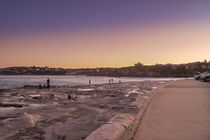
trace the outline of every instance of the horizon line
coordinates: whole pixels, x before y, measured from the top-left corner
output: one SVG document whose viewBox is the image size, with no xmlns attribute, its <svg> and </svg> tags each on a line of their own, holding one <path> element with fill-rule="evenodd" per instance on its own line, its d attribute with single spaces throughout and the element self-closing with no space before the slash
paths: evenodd
<svg viewBox="0 0 210 140">
<path fill-rule="evenodd" d="M 55 68 L 70 69 L 90 69 L 105 68 L 118 68 L 131 67 L 136 65 L 134 64 L 138 64 L 139 63 L 144 65 L 142 66 L 147 66 L 162 65 L 168 65 L 166 64 L 175 65 L 179 65 L 184 64 L 195 63 L 199 62 L 201 63 L 207 61 L 205 62 L 210 62 L 210 59 L 209 61 L 206 59 L 203 60 L 205 61 L 195 61 L 191 62 L 177 63 L 158 63 L 150 64 L 146 64 L 139 62 L 132 64 L 134 65 L 121 66 L 106 66 L 102 67 L 104 66 L 100 67 L 102 66 L 85 67 L 58 67 L 54 66 L 56 67 L 51 66 L 47 66 L 33 65 L 25 65 L 15 66 L 11 66 L 1 67 L 0 65 L 0 69 L 6 68 L 19 67 L 42 67 Z"/>
</svg>

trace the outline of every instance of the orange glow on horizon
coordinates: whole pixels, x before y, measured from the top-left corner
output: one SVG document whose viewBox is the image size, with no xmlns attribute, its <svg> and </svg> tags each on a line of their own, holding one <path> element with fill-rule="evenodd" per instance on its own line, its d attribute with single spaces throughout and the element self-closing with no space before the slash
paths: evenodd
<svg viewBox="0 0 210 140">
<path fill-rule="evenodd" d="M 188 23 L 165 26 L 157 26 L 142 28 L 137 27 L 96 31 L 92 31 L 81 33 L 60 33 L 32 36 L 25 36 L 0 40 L 0 45 L 3 46 L 0 52 L 0 67 L 17 66 L 34 66 L 32 65 L 41 66 L 57 67 L 72 68 L 84 68 L 107 67 L 116 67 L 131 66 L 140 61 L 145 64 L 149 65 L 158 63 L 162 64 L 169 63 L 184 63 L 198 61 L 202 61 L 205 59 L 210 60 L 209 51 L 210 53 L 210 25 L 208 21 L 203 23 Z"/>
</svg>

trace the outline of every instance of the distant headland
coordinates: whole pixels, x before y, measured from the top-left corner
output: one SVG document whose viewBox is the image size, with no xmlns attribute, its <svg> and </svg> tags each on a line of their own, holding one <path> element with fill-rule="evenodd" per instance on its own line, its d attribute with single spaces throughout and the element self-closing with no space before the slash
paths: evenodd
<svg viewBox="0 0 210 140">
<path fill-rule="evenodd" d="M 145 65 L 139 62 L 132 66 L 117 68 L 92 68 L 70 69 L 59 68 L 39 67 L 35 67 L 37 66 L 29 67 L 13 67 L 1 68 L 0 71 L 0 75 L 77 75 L 98 76 L 102 76 L 123 77 L 189 77 L 193 76 L 194 73 L 198 71 L 201 72 L 210 71 L 210 61 L 205 60 L 202 62 L 197 62 L 182 64 L 161 64 L 149 65 Z"/>
</svg>

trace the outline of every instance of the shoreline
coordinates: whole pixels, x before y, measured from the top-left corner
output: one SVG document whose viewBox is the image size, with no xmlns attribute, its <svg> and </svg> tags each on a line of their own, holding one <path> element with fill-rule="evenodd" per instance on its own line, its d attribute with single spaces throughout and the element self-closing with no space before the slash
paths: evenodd
<svg viewBox="0 0 210 140">
<path fill-rule="evenodd" d="M 77 140 L 86 138 L 91 133 L 95 130 L 108 122 L 113 117 L 118 114 L 128 114 L 134 116 L 137 114 L 147 99 L 152 95 L 154 91 L 168 84 L 171 81 L 143 81 L 141 82 L 131 82 L 111 84 L 93 85 L 87 85 L 72 87 L 66 87 L 46 89 L 27 89 L 22 88 L 16 89 L 11 89 L 8 91 L 1 92 L 0 97 L 0 101 L 2 104 L 0 108 L 0 122 L 2 127 L 0 129 L 0 136 L 11 140 L 16 139 L 20 139 L 25 137 L 32 138 L 36 137 L 48 139 L 52 139 L 55 137 L 64 137 L 67 139 L 71 138 Z M 26 136 L 28 132 L 31 136 Z M 67 133 L 71 130 L 71 134 Z M 7 135 L 2 135 L 6 133 Z"/>
<path fill-rule="evenodd" d="M 25 76 L 5 77 L 1 77 L 0 82 L 0 89 L 5 89 L 22 88 L 25 86 L 31 87 L 35 87 L 41 84 L 41 85 L 45 84 L 47 78 L 50 78 L 50 82 L 53 87 L 70 87 L 81 86 L 85 86 L 89 85 L 89 80 L 91 81 L 91 85 L 95 85 L 108 84 L 110 79 L 114 79 L 113 83 L 111 84 L 116 83 L 123 82 L 121 83 L 130 82 L 150 81 L 167 81 L 174 80 L 193 79 L 191 78 L 182 78 L 164 77 L 160 78 L 150 77 L 116 77 L 96 76 L 82 76 L 84 75 L 70 77 L 62 76 L 58 76 L 52 77 L 48 75 L 44 76 L 35 76 L 31 77 L 27 75 Z"/>
</svg>

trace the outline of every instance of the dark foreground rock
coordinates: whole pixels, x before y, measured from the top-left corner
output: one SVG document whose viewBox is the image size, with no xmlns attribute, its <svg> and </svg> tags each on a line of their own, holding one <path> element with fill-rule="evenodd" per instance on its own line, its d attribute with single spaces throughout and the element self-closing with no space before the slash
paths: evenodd
<svg viewBox="0 0 210 140">
<path fill-rule="evenodd" d="M 152 93 L 151 91 L 168 84 L 166 82 L 156 81 L 155 82 L 148 81 L 144 82 L 137 82 L 113 84 L 105 85 L 74 87 L 73 88 L 69 87 L 45 89 L 28 88 L 24 89 L 14 89 L 2 91 L 0 93 L 0 139 L 15 140 L 20 139 L 29 140 L 33 139 L 34 140 L 80 140 L 85 139 L 89 134 L 101 126 L 107 123 L 111 118 L 117 114 L 127 114 L 134 116 L 138 113 L 145 101 Z"/>
</svg>

